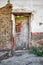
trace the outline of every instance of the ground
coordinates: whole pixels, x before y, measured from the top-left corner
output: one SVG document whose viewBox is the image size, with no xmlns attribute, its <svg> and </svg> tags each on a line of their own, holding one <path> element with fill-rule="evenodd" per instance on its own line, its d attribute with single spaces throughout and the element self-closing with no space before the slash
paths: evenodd
<svg viewBox="0 0 43 65">
<path fill-rule="evenodd" d="M 16 50 L 14 56 L 7 59 L 2 60 L 0 63 L 0 65 L 43 65 L 43 57 L 39 57 L 31 53 L 29 53 L 29 50 L 18 50 L 17 52 Z"/>
</svg>

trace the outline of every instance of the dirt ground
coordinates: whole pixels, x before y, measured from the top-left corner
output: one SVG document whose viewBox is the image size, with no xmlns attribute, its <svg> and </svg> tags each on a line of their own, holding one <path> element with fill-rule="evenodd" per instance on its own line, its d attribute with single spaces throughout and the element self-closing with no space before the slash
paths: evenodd
<svg viewBox="0 0 43 65">
<path fill-rule="evenodd" d="M 43 57 L 39 57 L 33 54 L 29 53 L 29 50 L 18 50 L 17 52 L 16 50 L 14 56 L 7 59 L 2 60 L 0 63 L 0 65 L 43 65 Z"/>
</svg>

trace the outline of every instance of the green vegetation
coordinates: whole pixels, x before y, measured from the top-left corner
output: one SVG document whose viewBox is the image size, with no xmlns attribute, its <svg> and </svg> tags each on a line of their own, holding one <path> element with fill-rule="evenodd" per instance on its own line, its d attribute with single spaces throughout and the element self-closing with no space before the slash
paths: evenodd
<svg viewBox="0 0 43 65">
<path fill-rule="evenodd" d="M 33 48 L 32 51 L 32 53 L 36 54 L 38 56 L 43 56 L 43 49 L 37 48 Z"/>
<path fill-rule="evenodd" d="M 24 16 L 16 16 L 16 18 L 24 18 Z"/>
<path fill-rule="evenodd" d="M 36 54 L 38 56 L 43 56 L 43 40 L 40 41 L 36 43 L 34 43 L 36 42 L 32 43 L 33 48 L 31 49 L 32 53 Z"/>
</svg>

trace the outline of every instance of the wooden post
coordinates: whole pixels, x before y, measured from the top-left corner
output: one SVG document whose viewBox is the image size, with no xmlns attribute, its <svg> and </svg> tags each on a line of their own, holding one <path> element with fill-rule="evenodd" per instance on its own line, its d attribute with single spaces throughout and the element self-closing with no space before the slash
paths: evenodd
<svg viewBox="0 0 43 65">
<path fill-rule="evenodd" d="M 15 21 L 13 13 L 12 15 L 12 47 L 13 49 L 15 45 L 14 40 L 15 42 Z"/>
<path fill-rule="evenodd" d="M 31 36 L 31 14 L 29 17 L 29 46 L 30 48 Z"/>
</svg>

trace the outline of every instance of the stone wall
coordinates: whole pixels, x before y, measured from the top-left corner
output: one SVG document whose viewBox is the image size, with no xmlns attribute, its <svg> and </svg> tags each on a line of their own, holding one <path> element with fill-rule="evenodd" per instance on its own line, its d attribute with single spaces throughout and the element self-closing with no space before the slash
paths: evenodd
<svg viewBox="0 0 43 65">
<path fill-rule="evenodd" d="M 11 34 L 12 30 L 12 26 L 11 17 L 12 5 L 11 4 L 7 4 L 7 5 L 1 8 L 0 9 L 0 49 L 5 48 L 10 48 L 11 46 L 11 38 L 12 32 Z"/>
</svg>

